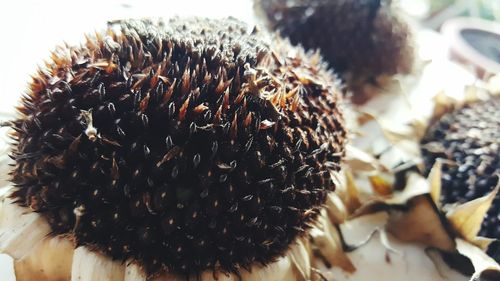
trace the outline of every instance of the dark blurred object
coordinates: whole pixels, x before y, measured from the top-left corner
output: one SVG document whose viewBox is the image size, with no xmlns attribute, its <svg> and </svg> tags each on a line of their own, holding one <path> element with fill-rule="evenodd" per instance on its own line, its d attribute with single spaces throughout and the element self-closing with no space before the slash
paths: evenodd
<svg viewBox="0 0 500 281">
<path fill-rule="evenodd" d="M 450 45 L 450 54 L 452 58 L 468 66 L 473 66 L 476 73 L 481 78 L 493 73 L 500 73 L 500 23 L 474 18 L 457 18 L 446 21 L 443 25 L 441 32 L 446 38 Z"/>
<path fill-rule="evenodd" d="M 293 44 L 301 44 L 307 49 L 320 49 L 322 54 L 335 70 L 346 78 L 348 85 L 354 93 L 354 101 L 363 101 L 361 88 L 367 83 L 377 83 L 377 76 L 411 72 L 414 58 L 413 49 L 410 39 L 410 32 L 407 23 L 402 19 L 390 0 L 261 0 L 256 0 L 256 10 L 266 21 L 268 27 L 274 30 L 278 30 L 284 36 L 289 38 Z"/>
</svg>

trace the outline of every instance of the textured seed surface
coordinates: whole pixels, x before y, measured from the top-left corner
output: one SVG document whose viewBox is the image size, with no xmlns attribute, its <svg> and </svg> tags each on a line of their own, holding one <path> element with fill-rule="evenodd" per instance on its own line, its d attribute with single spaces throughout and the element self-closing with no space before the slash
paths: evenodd
<svg viewBox="0 0 500 281">
<path fill-rule="evenodd" d="M 488 194 L 496 186 L 500 172 L 500 111 L 500 98 L 497 97 L 485 102 L 472 104 L 444 116 L 431 128 L 422 143 L 423 147 L 422 152 L 428 171 L 438 157 L 447 160 L 443 163 L 442 186 L 442 196 L 441 200 L 445 203 L 463 203 Z M 484 219 L 479 235 L 493 238 L 500 239 L 500 194 L 497 194 L 492 206 Z M 500 259 L 500 251 L 497 244 L 496 249 L 491 248 L 490 253 Z"/>
<path fill-rule="evenodd" d="M 413 53 L 409 38 L 409 29 L 407 24 L 397 15 L 389 0 L 256 0 L 256 6 L 266 19 L 269 26 L 274 30 L 278 30 L 284 36 L 288 36 L 293 44 L 300 44 L 307 49 L 320 49 L 324 57 L 336 71 L 341 72 L 347 71 L 352 72 L 355 77 L 364 76 L 373 77 L 383 74 L 407 73 L 412 69 Z"/>
<path fill-rule="evenodd" d="M 54 234 L 74 235 L 77 245 L 86 245 L 119 260 L 135 259 L 151 275 L 167 270 L 188 274 L 210 269 L 234 272 L 255 262 L 267 264 L 282 254 L 297 236 L 303 235 L 317 215 L 328 192 L 335 189 L 331 175 L 339 170 L 346 137 L 336 79 L 325 68 L 319 56 L 306 53 L 277 38 L 270 47 L 264 34 L 249 30 L 237 20 L 176 19 L 166 23 L 157 23 L 146 20 L 114 23 L 106 32 L 90 36 L 82 47 L 60 47 L 52 54 L 52 61 L 35 75 L 28 94 L 23 97 L 19 118 L 12 122 L 15 143 L 12 156 L 16 162 L 11 175 L 16 188 L 14 195 L 18 203 L 42 214 L 50 223 Z"/>
</svg>

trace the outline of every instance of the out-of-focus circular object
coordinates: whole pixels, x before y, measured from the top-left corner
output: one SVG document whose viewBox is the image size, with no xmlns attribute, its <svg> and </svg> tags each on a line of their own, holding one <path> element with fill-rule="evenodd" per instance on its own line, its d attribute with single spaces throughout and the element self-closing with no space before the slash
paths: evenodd
<svg viewBox="0 0 500 281">
<path fill-rule="evenodd" d="M 474 66 L 476 70 L 477 74 L 481 76 L 488 73 L 500 73 L 500 23 L 474 18 L 456 18 L 449 20 L 443 24 L 441 31 L 450 43 L 450 53 L 451 57 L 465 64 Z"/>
</svg>

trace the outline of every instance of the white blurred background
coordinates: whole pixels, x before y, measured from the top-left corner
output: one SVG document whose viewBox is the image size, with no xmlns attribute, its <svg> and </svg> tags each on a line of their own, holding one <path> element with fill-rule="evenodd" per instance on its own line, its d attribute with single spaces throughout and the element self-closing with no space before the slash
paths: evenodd
<svg viewBox="0 0 500 281">
<path fill-rule="evenodd" d="M 161 1 L 149 0 L 84 0 L 80 1 L 56 0 L 18 0 L 16 1 L 3 1 L 0 11 L 0 114 L 12 112 L 20 94 L 25 90 L 31 74 L 35 72 L 37 65 L 42 65 L 44 59 L 48 58 L 55 46 L 64 42 L 77 43 L 82 41 L 85 33 L 90 33 L 105 28 L 106 22 L 110 20 L 137 17 L 171 17 L 176 15 L 183 16 L 201 16 L 218 18 L 232 16 L 253 24 L 252 0 L 165 0 Z"/>
</svg>

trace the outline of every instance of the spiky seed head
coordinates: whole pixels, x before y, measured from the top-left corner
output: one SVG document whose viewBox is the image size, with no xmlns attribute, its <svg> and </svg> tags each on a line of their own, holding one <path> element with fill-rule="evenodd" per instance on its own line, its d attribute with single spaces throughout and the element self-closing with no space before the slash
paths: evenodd
<svg viewBox="0 0 500 281">
<path fill-rule="evenodd" d="M 443 159 L 442 184 L 442 203 L 463 203 L 484 196 L 493 190 L 498 183 L 500 172 L 500 111 L 500 98 L 496 97 L 484 102 L 479 102 L 468 105 L 444 116 L 430 128 L 422 143 L 422 152 L 428 172 L 434 163 L 439 158 Z M 500 195 L 497 194 L 489 211 L 483 222 L 479 235 L 496 239 L 500 239 Z M 491 248 L 490 254 L 500 261 L 500 249 L 496 243 L 496 249 Z"/>
<path fill-rule="evenodd" d="M 12 155 L 16 163 L 11 175 L 16 188 L 13 197 L 17 203 L 43 215 L 50 224 L 53 235 L 71 235 L 78 246 L 83 245 L 119 260 L 135 260 L 149 275 L 170 271 L 192 274 L 208 269 L 234 272 L 255 262 L 266 264 L 283 254 L 297 236 L 303 235 L 317 215 L 327 193 L 333 190 L 332 174 L 339 170 L 346 137 L 336 79 L 325 68 L 320 58 L 277 38 L 272 45 L 264 33 L 248 31 L 245 25 L 233 19 L 213 20 L 196 19 L 174 19 L 166 24 L 148 20 L 126 21 L 111 25 L 105 32 L 89 37 L 83 46 L 58 48 L 46 70 L 40 70 L 19 108 L 20 117 L 12 122 L 15 142 Z"/>
</svg>

